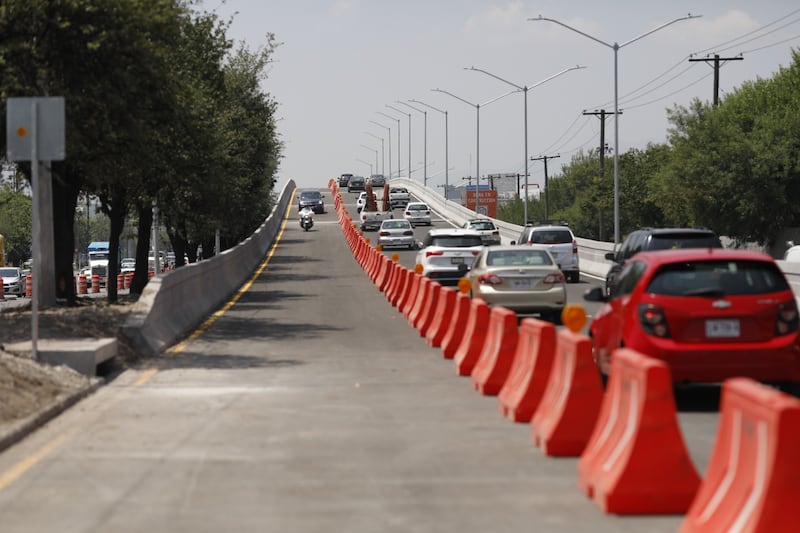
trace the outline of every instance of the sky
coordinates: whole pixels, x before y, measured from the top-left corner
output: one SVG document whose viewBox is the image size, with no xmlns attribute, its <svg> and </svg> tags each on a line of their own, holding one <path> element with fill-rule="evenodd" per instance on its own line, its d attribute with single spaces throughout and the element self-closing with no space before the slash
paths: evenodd
<svg viewBox="0 0 800 533">
<path fill-rule="evenodd" d="M 599 148 L 601 119 L 583 112 L 614 111 L 614 44 L 618 43 L 619 152 L 667 141 L 669 126 L 666 110 L 690 104 L 695 98 L 710 102 L 713 98 L 713 69 L 710 63 L 688 58 L 743 58 L 724 62 L 719 72 L 720 99 L 749 80 L 771 77 L 780 67 L 790 65 L 792 48 L 800 50 L 800 8 L 794 0 L 607 1 L 569 0 L 404 0 L 205 0 L 200 8 L 232 22 L 227 37 L 255 49 L 265 45 L 271 32 L 279 43 L 262 86 L 278 104 L 277 120 L 284 151 L 279 170 L 279 187 L 292 178 L 299 187 L 325 187 L 329 179 L 344 173 L 398 175 L 408 177 L 410 159 L 411 178 L 435 187 L 466 185 L 468 176 L 525 173 L 525 94 L 516 88 L 527 87 L 528 171 L 531 185 L 544 183 L 544 163 L 529 158 L 559 156 L 548 161 L 548 176 L 553 176 L 576 155 Z M 605 141 L 614 148 L 614 116 L 606 118 Z M 688 14 L 701 17 L 674 22 L 652 33 L 648 32 Z M 584 35 L 553 22 L 529 19 L 541 16 L 562 22 Z"/>
</svg>

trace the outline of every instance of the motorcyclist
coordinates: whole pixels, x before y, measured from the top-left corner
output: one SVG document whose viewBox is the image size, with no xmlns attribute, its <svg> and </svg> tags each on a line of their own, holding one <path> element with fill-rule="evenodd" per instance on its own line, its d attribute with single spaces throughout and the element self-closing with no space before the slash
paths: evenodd
<svg viewBox="0 0 800 533">
<path fill-rule="evenodd" d="M 305 207 L 299 211 L 299 215 L 300 221 L 307 216 L 311 218 L 313 221 L 314 210 L 310 207 L 307 206 Z"/>
</svg>

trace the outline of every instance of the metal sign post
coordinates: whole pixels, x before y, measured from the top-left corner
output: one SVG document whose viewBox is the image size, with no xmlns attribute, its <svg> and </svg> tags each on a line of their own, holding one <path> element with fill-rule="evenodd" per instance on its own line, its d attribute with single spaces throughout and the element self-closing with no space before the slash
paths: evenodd
<svg viewBox="0 0 800 533">
<path fill-rule="evenodd" d="M 31 333 L 32 337 L 32 356 L 37 359 L 38 321 L 38 310 L 40 302 L 48 302 L 55 297 L 55 278 L 52 197 L 52 183 L 46 162 L 65 159 L 65 103 L 63 97 L 28 97 L 22 98 L 9 98 L 7 102 L 7 160 L 12 161 L 31 161 L 32 200 L 33 214 L 32 219 L 33 273 L 31 303 L 32 317 Z M 40 180 L 40 163 L 45 171 L 46 179 Z"/>
</svg>

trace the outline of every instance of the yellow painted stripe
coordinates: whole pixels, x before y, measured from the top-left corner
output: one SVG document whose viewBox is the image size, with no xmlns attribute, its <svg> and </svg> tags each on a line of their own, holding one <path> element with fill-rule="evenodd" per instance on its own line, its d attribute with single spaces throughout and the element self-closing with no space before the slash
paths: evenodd
<svg viewBox="0 0 800 533">
<path fill-rule="evenodd" d="M 283 235 L 287 225 L 293 202 L 289 202 L 280 230 L 264 261 L 260 264 L 253 276 L 249 279 L 225 305 L 205 321 L 186 339 L 166 352 L 170 355 L 176 355 L 185 349 L 188 344 L 199 337 L 205 331 L 221 316 L 236 303 L 262 273 L 270 262 Z M 4 490 L 45 458 L 53 453 L 71 438 L 78 431 L 69 431 L 57 436 L 42 446 L 33 453 L 18 462 L 6 471 L 0 473 L 0 491 Z M 159 368 L 148 368 L 132 383 L 132 387 L 139 387 L 145 384 L 159 372 Z M 105 405 L 107 411 L 114 403 Z M 290 196 L 294 197 L 295 190 Z"/>
</svg>

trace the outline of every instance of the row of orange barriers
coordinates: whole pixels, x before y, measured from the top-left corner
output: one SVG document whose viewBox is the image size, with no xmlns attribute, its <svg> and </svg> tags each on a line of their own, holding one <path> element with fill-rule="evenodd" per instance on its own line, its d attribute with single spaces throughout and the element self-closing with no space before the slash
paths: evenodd
<svg viewBox="0 0 800 533">
<path fill-rule="evenodd" d="M 628 349 L 616 350 L 605 391 L 593 359 L 591 339 L 579 332 L 582 322 L 572 331 L 535 318 L 524 318 L 519 324 L 514 312 L 501 307 L 489 308 L 485 302 L 451 290 L 398 264 L 396 255 L 389 259 L 360 234 L 345 208 L 334 179 L 330 184 L 343 233 L 356 259 L 376 286 L 431 346 L 440 347 L 444 358 L 453 360 L 457 375 L 470 377 L 473 388 L 484 395 L 497 397 L 499 413 L 515 422 L 530 424 L 531 441 L 547 456 L 578 457 L 577 486 L 605 512 L 616 514 L 685 514 L 680 532 L 734 531 L 763 532 L 796 531 L 800 526 L 800 512 L 795 502 L 800 501 L 800 454 L 795 450 L 800 439 L 800 400 L 746 378 L 730 379 L 723 384 L 718 433 L 704 479 L 698 475 L 681 434 L 668 365 Z"/>
</svg>

